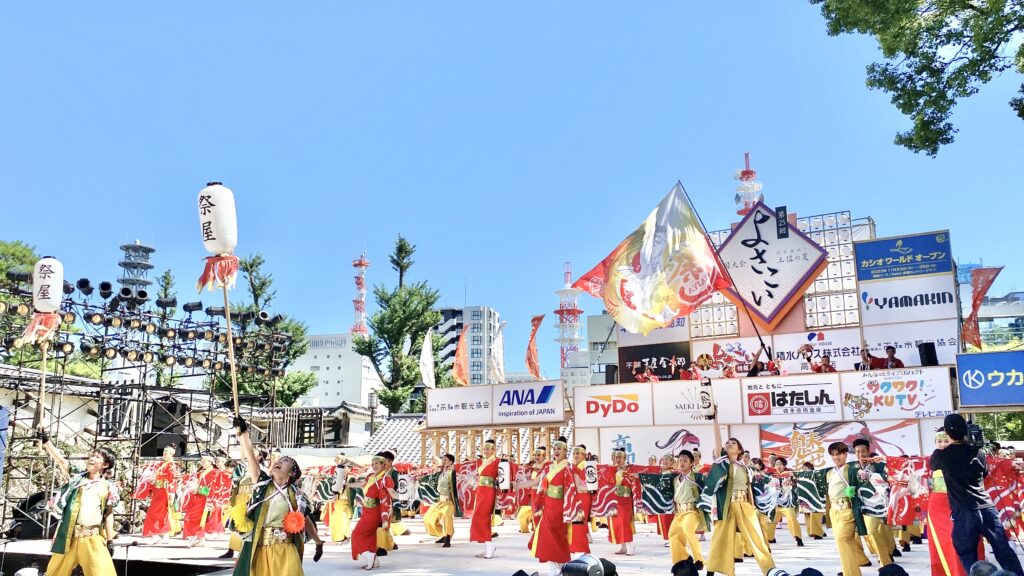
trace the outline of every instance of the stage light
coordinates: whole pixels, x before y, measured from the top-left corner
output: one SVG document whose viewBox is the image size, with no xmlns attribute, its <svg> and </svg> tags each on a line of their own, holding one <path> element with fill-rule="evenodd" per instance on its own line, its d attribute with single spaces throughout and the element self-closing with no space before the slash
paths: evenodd
<svg viewBox="0 0 1024 576">
<path fill-rule="evenodd" d="M 256 342 L 252 340 L 247 340 L 249 341 L 245 341 L 244 345 L 245 349 L 250 350 L 252 350 L 256 348 Z"/>
<path fill-rule="evenodd" d="M 272 373 L 272 370 L 268 368 L 263 368 L 261 371 L 261 375 L 264 377 L 270 377 Z"/>
<path fill-rule="evenodd" d="M 188 341 L 195 340 L 198 334 L 196 330 L 190 328 L 181 333 L 181 338 Z"/>
<path fill-rule="evenodd" d="M 205 329 L 201 334 L 202 339 L 213 342 L 215 340 L 217 335 L 215 331 L 210 329 Z"/>
<path fill-rule="evenodd" d="M 63 283 L 63 294 L 68 295 L 73 294 L 75 290 L 75 286 L 69 282 L 65 280 Z"/>
<path fill-rule="evenodd" d="M 80 348 L 81 352 L 91 357 L 96 357 L 100 355 L 101 349 L 95 342 L 89 341 L 83 339 L 80 344 Z"/>
<path fill-rule="evenodd" d="M 267 352 L 271 351 L 272 347 L 272 343 L 268 342 L 263 342 L 260 347 L 262 351 Z"/>
<path fill-rule="evenodd" d="M 164 339 L 173 339 L 176 335 L 176 330 L 168 327 L 164 327 L 159 330 L 159 336 Z"/>
<path fill-rule="evenodd" d="M 284 316 L 280 314 L 277 314 L 268 320 L 267 324 L 272 327 L 278 325 L 284 320 Z"/>
<path fill-rule="evenodd" d="M 195 358 L 186 356 L 179 356 L 177 359 L 178 363 L 183 366 L 189 368 L 193 367 L 195 363 Z"/>
<path fill-rule="evenodd" d="M 250 375 L 255 373 L 256 369 L 254 366 L 250 365 L 240 365 L 239 370 L 245 373 Z"/>
<path fill-rule="evenodd" d="M 129 361 L 134 361 L 138 359 L 139 355 L 138 350 L 132 349 L 126 347 L 122 347 L 119 352 L 122 357 L 123 358 Z"/>
<path fill-rule="evenodd" d="M 218 335 L 217 333 L 216 341 L 220 344 L 226 344 L 227 342 L 227 337 L 226 333 L 219 333 Z"/>
<path fill-rule="evenodd" d="M 107 307 L 108 311 L 112 312 L 119 308 L 122 303 L 120 296 L 114 295 L 108 302 Z"/>
<path fill-rule="evenodd" d="M 219 360 L 214 362 L 213 367 L 214 371 L 220 371 L 224 369 L 225 362 Z"/>
<path fill-rule="evenodd" d="M 243 323 L 253 321 L 256 317 L 256 312 L 249 310 L 238 313 L 234 318 L 239 322 Z"/>
<path fill-rule="evenodd" d="M 173 366 L 176 364 L 177 360 L 173 355 L 167 354 L 163 354 L 160 358 L 161 363 L 167 366 Z"/>
<path fill-rule="evenodd" d="M 127 319 L 126 328 L 136 330 L 141 329 L 142 325 L 142 321 L 137 318 L 133 318 L 128 320 Z"/>
<path fill-rule="evenodd" d="M 153 334 L 157 332 L 158 326 L 152 322 L 148 322 L 143 327 L 143 331 L 148 334 Z"/>
<path fill-rule="evenodd" d="M 210 306 L 205 309 L 205 313 L 209 316 L 216 316 L 225 317 L 225 307 L 216 307 Z"/>
<path fill-rule="evenodd" d="M 155 303 L 157 307 L 162 309 L 175 308 L 177 307 L 177 301 L 176 297 L 171 297 L 169 298 L 158 298 Z"/>
<path fill-rule="evenodd" d="M 118 293 L 119 298 L 124 301 L 128 301 L 133 299 L 134 295 L 130 287 L 125 286 L 120 289 Z"/>
<path fill-rule="evenodd" d="M 7 312 L 12 315 L 24 316 L 28 316 L 31 310 L 29 306 L 23 303 L 17 303 L 9 308 Z"/>
<path fill-rule="evenodd" d="M 113 293 L 112 288 L 112 284 L 108 281 L 101 281 L 99 284 L 99 296 L 105 300 L 111 297 Z"/>
<path fill-rule="evenodd" d="M 144 304 L 149 299 L 149 295 L 147 290 L 140 288 L 135 291 L 133 299 L 133 302 L 139 305 Z"/>
<path fill-rule="evenodd" d="M 77 281 L 76 285 L 79 291 L 85 296 L 89 296 L 93 293 L 94 289 L 91 284 L 90 280 L 86 278 L 82 278 Z"/>
<path fill-rule="evenodd" d="M 107 347 L 102 350 L 102 354 L 105 359 L 111 360 L 116 357 L 118 353 L 117 349 L 111 347 Z"/>
<path fill-rule="evenodd" d="M 190 314 L 194 312 L 198 311 L 202 309 L 202 302 L 197 301 L 197 302 L 184 303 L 183 308 L 185 312 Z"/>
<path fill-rule="evenodd" d="M 107 327 L 116 328 L 121 327 L 123 323 L 123 319 L 117 316 L 112 316 L 104 318 L 104 323 Z"/>
<path fill-rule="evenodd" d="M 147 364 L 151 364 L 154 360 L 155 356 L 152 352 L 147 350 L 143 352 L 141 358 L 142 362 Z"/>
<path fill-rule="evenodd" d="M 6 272 L 6 278 L 10 281 L 15 283 L 26 282 L 31 282 L 31 272 L 24 272 L 11 269 Z"/>
<path fill-rule="evenodd" d="M 201 363 L 202 368 L 206 369 L 210 369 L 214 365 L 213 361 L 209 358 L 204 358 Z"/>
<path fill-rule="evenodd" d="M 102 313 L 93 311 L 94 312 L 87 312 L 84 318 L 87 323 L 94 325 L 99 325 L 104 323 L 104 317 Z"/>
<path fill-rule="evenodd" d="M 55 350 L 57 352 L 66 355 L 72 353 L 74 350 L 74 346 L 71 342 L 67 341 L 62 341 L 57 343 Z"/>
<path fill-rule="evenodd" d="M 72 311 L 62 312 L 62 323 L 70 325 L 75 323 L 76 316 Z"/>
<path fill-rule="evenodd" d="M 243 340 L 241 336 L 237 336 L 233 338 L 233 343 L 235 348 L 241 348 L 243 344 Z"/>
<path fill-rule="evenodd" d="M 255 323 L 261 326 L 268 323 L 270 319 L 269 313 L 261 310 L 258 313 L 255 318 Z"/>
<path fill-rule="evenodd" d="M 278 368 L 272 370 L 272 375 L 275 377 L 283 377 L 285 373 L 286 372 L 282 369 Z"/>
<path fill-rule="evenodd" d="M 272 346 L 272 350 L 277 353 L 283 353 L 285 350 L 285 345 L 283 344 L 277 343 L 273 343 Z"/>
</svg>

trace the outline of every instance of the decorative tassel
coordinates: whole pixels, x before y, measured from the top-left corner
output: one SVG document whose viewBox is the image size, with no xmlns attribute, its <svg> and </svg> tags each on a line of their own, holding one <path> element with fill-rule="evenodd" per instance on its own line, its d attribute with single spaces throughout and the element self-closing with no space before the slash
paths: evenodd
<svg viewBox="0 0 1024 576">
<path fill-rule="evenodd" d="M 235 505 L 228 508 L 227 513 L 234 526 L 235 531 L 241 534 L 246 534 L 252 530 L 254 523 L 249 518 L 247 514 L 247 507 L 248 501 L 239 497 Z"/>
<path fill-rule="evenodd" d="M 305 517 L 301 512 L 295 511 L 291 511 L 286 514 L 283 520 L 283 527 L 285 531 L 290 534 L 297 534 L 303 532 L 305 528 Z"/>
<path fill-rule="evenodd" d="M 239 261 L 238 257 L 232 254 L 227 254 L 215 256 L 207 257 L 205 266 L 202 274 L 197 283 L 197 291 L 201 292 L 204 286 L 211 291 L 226 286 L 233 289 L 238 273 L 239 265 Z"/>
<path fill-rule="evenodd" d="M 22 345 L 31 344 L 48 341 L 54 334 L 57 330 L 60 324 L 60 316 L 56 313 L 49 313 L 35 312 L 31 320 L 20 339 Z"/>
</svg>

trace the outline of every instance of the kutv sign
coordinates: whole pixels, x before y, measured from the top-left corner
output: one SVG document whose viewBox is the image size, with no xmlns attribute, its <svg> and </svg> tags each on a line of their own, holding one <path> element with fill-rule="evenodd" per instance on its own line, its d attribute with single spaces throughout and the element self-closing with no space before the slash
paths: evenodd
<svg viewBox="0 0 1024 576">
<path fill-rule="evenodd" d="M 627 384 L 580 387 L 575 388 L 575 411 L 576 427 L 629 426 L 646 426 L 653 425 L 652 394 L 650 384 Z"/>
</svg>

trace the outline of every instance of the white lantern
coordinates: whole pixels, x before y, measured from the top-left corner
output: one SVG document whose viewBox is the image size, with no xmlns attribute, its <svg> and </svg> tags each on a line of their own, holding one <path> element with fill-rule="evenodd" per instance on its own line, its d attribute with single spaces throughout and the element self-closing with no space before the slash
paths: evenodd
<svg viewBox="0 0 1024 576">
<path fill-rule="evenodd" d="M 411 476 L 407 474 L 400 474 L 398 477 L 398 486 L 396 491 L 398 494 L 399 500 L 404 501 L 410 500 L 413 484 Z"/>
<path fill-rule="evenodd" d="M 33 301 L 35 311 L 45 313 L 52 313 L 60 310 L 63 294 L 64 271 L 62 263 L 51 257 L 47 256 L 38 261 L 34 266 L 32 277 Z"/>
<path fill-rule="evenodd" d="M 591 461 L 587 461 L 584 465 L 585 478 L 587 490 L 591 492 L 596 492 L 599 487 L 599 482 L 597 462 Z"/>
<path fill-rule="evenodd" d="M 705 378 L 701 381 L 700 392 L 700 406 L 701 412 L 705 419 L 709 420 L 713 420 L 715 413 L 715 405 L 713 395 L 713 390 L 712 383 L 710 378 Z"/>
<path fill-rule="evenodd" d="M 237 225 L 235 201 L 232 191 L 218 182 L 212 182 L 199 192 L 198 199 L 198 207 L 201 232 L 205 249 L 214 255 L 232 254 L 237 245 Z"/>
<path fill-rule="evenodd" d="M 500 461 L 498 467 L 497 483 L 500 490 L 507 490 L 511 488 L 511 469 L 509 461 Z"/>
</svg>

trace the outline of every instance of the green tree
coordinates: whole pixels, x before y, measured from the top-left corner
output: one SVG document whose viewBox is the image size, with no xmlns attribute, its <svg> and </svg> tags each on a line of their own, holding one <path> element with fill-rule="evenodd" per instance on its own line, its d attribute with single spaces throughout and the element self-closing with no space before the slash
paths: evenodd
<svg viewBox="0 0 1024 576">
<path fill-rule="evenodd" d="M 33 247 L 18 241 L 0 241 L 0 282 L 8 283 L 5 276 L 8 271 L 23 272 L 31 273 L 33 266 L 40 259 Z M 0 314 L 0 333 L 3 337 L 20 335 L 20 330 L 24 328 L 25 321 L 24 317 L 16 317 L 6 314 Z M 4 293 L 0 295 L 0 300 L 9 306 L 15 305 L 23 300 L 18 297 Z"/>
<path fill-rule="evenodd" d="M 953 1 L 947 0 L 809 0 L 813 4 L 819 4 L 830 36 L 846 33 L 870 34 L 878 40 L 885 62 L 870 64 L 867 68 L 867 86 L 890 93 L 892 103 L 913 121 L 912 129 L 896 134 L 895 143 L 916 152 L 924 152 L 934 157 L 942 145 L 952 143 L 957 130 L 949 120 L 954 106 L 959 99 L 970 97 L 993 78 L 1012 68 L 1024 74 L 1024 45 L 1020 42 L 1024 26 L 1024 0 Z M 1015 97 L 1009 103 L 1018 116 L 1024 120 L 1024 97 Z M 1024 96 L 1024 83 L 1018 92 Z"/>
<path fill-rule="evenodd" d="M 168 299 L 176 297 L 175 286 L 175 278 L 169 269 L 163 272 L 157 280 L 157 299 Z M 172 386 L 176 384 L 172 376 L 172 369 L 157 361 L 151 368 L 155 370 L 156 386 Z M 175 315 L 177 309 L 172 307 L 167 309 L 159 308 L 158 318 L 161 326 L 165 325 L 169 319 Z M 163 348 L 160 353 L 164 353 Z"/>
<path fill-rule="evenodd" d="M 1003 412 L 999 413 L 974 414 L 973 419 L 982 429 L 987 440 L 995 440 L 1005 444 L 1005 441 L 1012 440 L 1018 441 L 1024 438 L 1024 412 Z"/>
<path fill-rule="evenodd" d="M 384 386 L 378 393 L 380 403 L 386 407 L 390 414 L 399 412 L 406 404 L 414 386 L 420 379 L 418 360 L 424 337 L 428 329 L 440 322 L 440 313 L 433 309 L 439 298 L 438 292 L 430 288 L 425 281 L 404 285 L 404 277 L 413 263 L 411 258 L 416 248 L 400 235 L 390 259 L 399 276 L 399 286 L 392 290 L 386 289 L 383 284 L 374 287 L 374 296 L 378 309 L 368 319 L 369 335 L 353 337 L 353 349 L 359 354 L 369 358 Z M 410 345 L 408 352 L 404 349 L 408 341 Z"/>
</svg>

